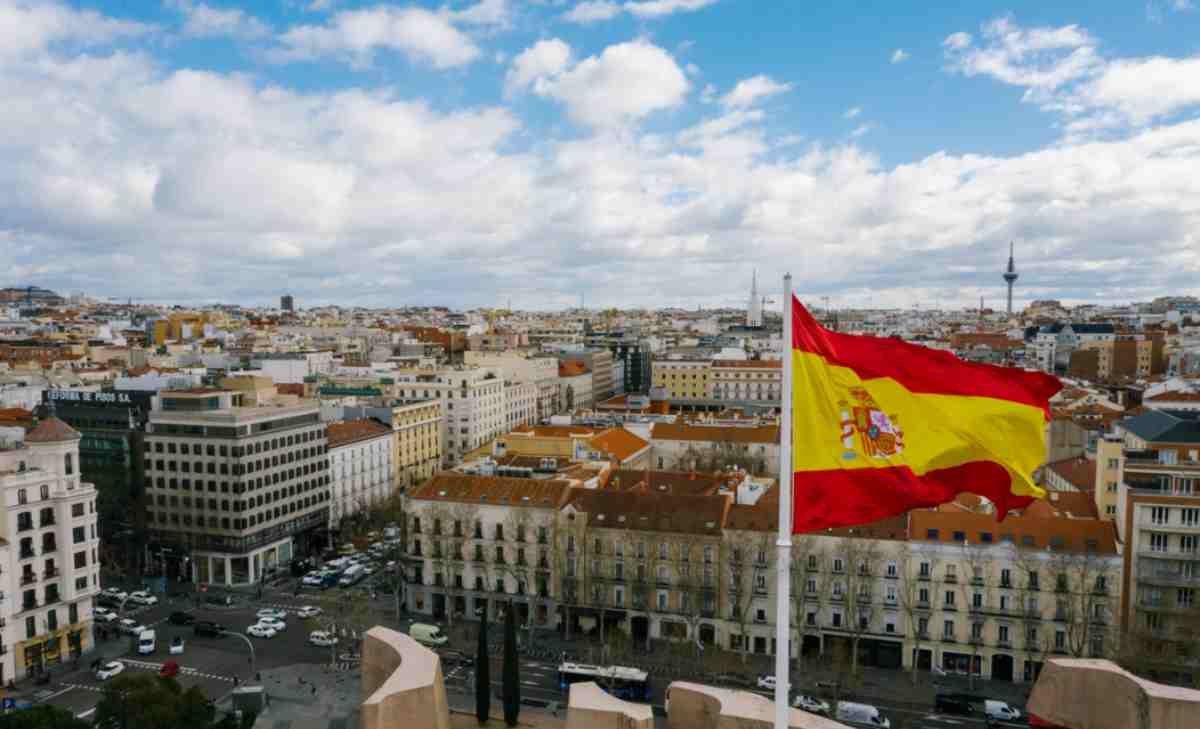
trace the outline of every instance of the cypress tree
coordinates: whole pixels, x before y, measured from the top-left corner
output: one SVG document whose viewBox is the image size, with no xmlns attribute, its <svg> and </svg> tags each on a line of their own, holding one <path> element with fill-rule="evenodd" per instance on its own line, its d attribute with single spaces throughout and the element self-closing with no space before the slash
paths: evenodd
<svg viewBox="0 0 1200 729">
<path fill-rule="evenodd" d="M 490 662 L 487 641 L 487 616 L 485 615 L 481 618 L 478 633 L 478 642 L 475 666 L 476 701 L 476 715 L 480 725 L 485 725 L 488 721 L 490 710 Z"/>
<path fill-rule="evenodd" d="M 516 638 L 515 607 L 511 602 L 506 612 L 502 682 L 502 691 L 504 719 L 509 728 L 517 725 L 520 703 L 520 688 L 518 672 L 518 662 Z"/>
</svg>

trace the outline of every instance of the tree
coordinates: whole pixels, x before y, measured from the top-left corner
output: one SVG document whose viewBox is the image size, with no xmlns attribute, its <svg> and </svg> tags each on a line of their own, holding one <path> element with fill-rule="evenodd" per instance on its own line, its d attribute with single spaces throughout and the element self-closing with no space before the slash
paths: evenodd
<svg viewBox="0 0 1200 729">
<path fill-rule="evenodd" d="M 839 548 L 846 561 L 844 579 L 847 628 L 851 635 L 851 655 L 850 670 L 852 676 L 857 676 L 860 641 L 864 635 L 870 632 L 877 608 L 873 593 L 876 579 L 874 566 L 880 555 L 877 541 L 870 538 L 848 537 L 842 539 Z"/>
<path fill-rule="evenodd" d="M 707 448 L 700 448 L 690 445 L 676 458 L 671 467 L 677 470 L 692 471 L 707 473 L 732 470 L 738 468 L 757 476 L 766 475 L 766 459 L 763 455 L 752 453 L 748 444 L 724 440 L 714 442 Z"/>
<path fill-rule="evenodd" d="M 518 658 L 517 653 L 515 605 L 510 602 L 506 611 L 502 685 L 504 719 L 507 725 L 511 727 L 516 726 L 520 707 L 520 686 L 518 672 Z"/>
<path fill-rule="evenodd" d="M 583 519 L 573 519 L 566 515 L 556 514 L 549 523 L 551 532 L 548 540 L 551 546 L 550 556 L 554 561 L 555 569 L 553 573 L 561 582 L 559 589 L 559 603 L 562 610 L 562 616 L 564 635 L 567 640 L 571 640 L 571 606 L 582 604 L 581 592 L 586 589 L 582 577 L 586 568 L 584 529 Z"/>
<path fill-rule="evenodd" d="M 117 676 L 105 689 L 103 697 L 96 708 L 95 725 L 100 727 L 115 726 L 125 729 L 160 729 L 164 727 L 209 727 L 213 725 L 216 709 L 199 688 L 195 686 L 184 692 L 174 679 L 164 679 L 151 674 L 142 673 Z"/>
<path fill-rule="evenodd" d="M 1066 637 L 1066 649 L 1073 657 L 1107 657 L 1117 646 L 1108 634 L 1107 625 L 1111 613 L 1107 586 L 1115 583 L 1120 575 L 1107 566 L 1105 558 L 1094 551 L 1075 553 L 1059 551 L 1051 554 L 1048 565 L 1055 583 L 1055 620 L 1064 626 Z"/>
<path fill-rule="evenodd" d="M 988 548 L 981 545 L 972 545 L 967 541 L 963 541 L 961 562 L 966 574 L 955 576 L 958 580 L 962 597 L 970 620 L 968 642 L 971 647 L 971 662 L 968 672 L 968 688 L 974 690 L 975 666 L 979 660 L 979 651 L 982 645 L 987 622 L 983 609 L 986 598 L 981 587 L 987 584 L 988 573 L 991 562 L 989 555 Z M 979 604 L 975 600 L 975 594 L 980 594 Z"/>
<path fill-rule="evenodd" d="M 488 651 L 487 632 L 488 619 L 479 621 L 477 651 L 475 667 L 476 717 L 481 726 L 486 724 L 490 714 L 490 699 L 491 695 L 490 674 L 490 659 Z"/>
<path fill-rule="evenodd" d="M 898 594 L 900 607 L 907 619 L 909 632 L 914 643 L 911 674 L 914 686 L 918 681 L 918 666 L 923 642 L 928 639 L 928 618 L 930 607 L 930 594 L 931 576 L 937 566 L 937 558 L 934 554 L 915 556 L 905 550 L 902 554 L 898 568 Z"/>
<path fill-rule="evenodd" d="M 741 639 L 741 658 L 745 664 L 750 649 L 748 625 L 752 620 L 755 595 L 766 596 L 770 590 L 768 582 L 773 576 L 770 569 L 772 537 L 768 532 L 748 531 L 729 532 L 726 565 L 728 577 L 728 592 L 729 616 L 738 626 Z"/>
<path fill-rule="evenodd" d="M 797 651 L 798 663 L 803 663 L 804 639 L 810 628 L 820 631 L 815 621 L 811 626 L 807 618 L 808 608 L 812 607 L 817 620 L 819 620 L 824 606 L 826 580 L 821 568 L 825 555 L 819 538 L 809 535 L 793 536 L 793 558 L 791 568 L 791 595 L 794 608 L 794 619 L 790 622 L 796 628 L 799 644 Z"/>
<path fill-rule="evenodd" d="M 91 729 L 92 725 L 85 720 L 77 719 L 73 713 L 50 705 L 40 704 L 26 710 L 12 712 L 6 715 L 3 720 L 3 728 L 8 729 Z"/>
</svg>

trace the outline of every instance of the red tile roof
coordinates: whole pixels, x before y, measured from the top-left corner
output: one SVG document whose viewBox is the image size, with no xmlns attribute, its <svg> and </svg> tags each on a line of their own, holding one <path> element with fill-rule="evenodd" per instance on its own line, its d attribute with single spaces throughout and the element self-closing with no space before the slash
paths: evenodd
<svg viewBox="0 0 1200 729">
<path fill-rule="evenodd" d="M 677 422 L 675 423 L 654 423 L 651 434 L 652 440 L 680 440 L 691 441 L 778 444 L 780 436 L 780 429 L 778 425 L 743 426 L 725 426 L 695 425 Z"/>
<path fill-rule="evenodd" d="M 329 448 L 344 446 L 354 442 L 392 434 L 391 428 L 370 418 L 330 423 L 327 428 L 327 442 Z"/>
<path fill-rule="evenodd" d="M 622 463 L 632 458 L 649 447 L 649 443 L 623 427 L 615 427 L 603 432 L 590 440 L 589 445 L 594 448 L 612 456 Z"/>
<path fill-rule="evenodd" d="M 715 360 L 711 363 L 713 367 L 732 368 L 757 368 L 780 369 L 782 365 L 781 360 Z"/>
<path fill-rule="evenodd" d="M 572 491 L 570 481 L 532 479 L 474 475 L 455 472 L 440 472 L 411 492 L 410 498 L 414 500 L 459 502 L 472 504 L 511 505 L 559 509 Z"/>
<path fill-rule="evenodd" d="M 25 443 L 44 443 L 68 441 L 81 439 L 80 433 L 55 416 L 42 419 L 25 437 Z"/>
<path fill-rule="evenodd" d="M 1095 486 L 1095 474 L 1096 464 L 1084 456 L 1065 459 L 1047 464 L 1047 468 L 1075 487 L 1082 491 L 1093 491 Z"/>
<path fill-rule="evenodd" d="M 583 362 L 574 360 L 567 360 L 565 361 L 560 361 L 558 365 L 558 373 L 559 377 L 571 377 L 581 375 L 590 372 L 588 368 Z"/>
</svg>

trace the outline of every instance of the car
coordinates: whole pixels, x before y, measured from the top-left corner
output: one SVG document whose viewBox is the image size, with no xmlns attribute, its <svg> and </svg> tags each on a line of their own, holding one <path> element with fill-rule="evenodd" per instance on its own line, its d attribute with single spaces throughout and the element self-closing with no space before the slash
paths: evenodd
<svg viewBox="0 0 1200 729">
<path fill-rule="evenodd" d="M 119 589 L 114 587 L 104 589 L 101 594 L 113 600 L 122 601 L 128 597 L 128 593 Z"/>
<path fill-rule="evenodd" d="M 268 627 L 277 632 L 283 632 L 287 628 L 285 621 L 272 618 L 260 618 L 257 624 L 266 627 Z"/>
<path fill-rule="evenodd" d="M 983 702 L 969 695 L 953 693 L 940 693 L 935 696 L 935 710 L 939 713 L 966 715 L 976 714 L 975 707 Z"/>
<path fill-rule="evenodd" d="M 312 631 L 308 638 L 308 642 L 312 645 L 320 647 L 327 647 L 336 645 L 338 639 L 334 635 L 326 631 Z"/>
<path fill-rule="evenodd" d="M 774 690 L 776 687 L 776 677 L 773 675 L 763 675 L 758 677 L 756 682 L 757 688 L 767 690 Z"/>
<path fill-rule="evenodd" d="M 376 568 L 372 565 L 369 564 L 363 567 L 363 574 L 369 576 L 375 574 Z"/>
<path fill-rule="evenodd" d="M 119 661 L 110 661 L 99 666 L 96 670 L 95 674 L 97 679 L 101 681 L 105 681 L 114 677 L 122 673 L 125 669 L 125 665 Z"/>
<path fill-rule="evenodd" d="M 169 660 L 162 664 L 158 675 L 163 678 L 172 678 L 178 675 L 180 668 L 177 662 Z"/>
<path fill-rule="evenodd" d="M 264 638 L 268 639 L 274 637 L 278 632 L 268 626 L 260 624 L 250 625 L 246 630 L 246 633 L 251 636 L 259 638 Z"/>
<path fill-rule="evenodd" d="M 185 641 L 181 636 L 175 636 L 172 640 L 169 649 L 169 655 L 180 655 L 184 653 Z"/>
<path fill-rule="evenodd" d="M 147 628 L 132 619 L 126 618 L 121 620 L 117 623 L 117 627 L 120 632 L 129 635 L 138 635 L 147 629 Z"/>
<path fill-rule="evenodd" d="M 828 703 L 817 698 L 806 695 L 796 695 L 792 702 L 792 706 L 807 712 L 824 716 L 829 716 L 830 712 L 830 707 Z"/>
<path fill-rule="evenodd" d="M 194 624 L 196 620 L 195 616 L 189 613 L 180 611 L 174 611 L 168 618 L 168 622 L 174 625 L 178 625 L 185 626 Z"/>
<path fill-rule="evenodd" d="M 299 618 L 304 619 L 315 617 L 321 614 L 322 610 L 318 607 L 310 606 L 303 606 L 295 613 Z"/>
<path fill-rule="evenodd" d="M 287 611 L 275 608 L 264 608 L 257 611 L 256 617 L 261 618 L 273 618 L 283 620 L 287 618 Z"/>
<path fill-rule="evenodd" d="M 95 622 L 110 623 L 116 621 L 119 617 L 115 611 L 103 608 L 95 608 L 93 612 L 93 617 Z"/>
<path fill-rule="evenodd" d="M 137 605 L 150 606 L 156 605 L 158 602 L 158 598 L 144 591 L 136 591 L 128 595 L 128 601 Z"/>
<path fill-rule="evenodd" d="M 388 570 L 392 570 L 396 568 L 398 562 L 394 561 L 389 561 L 383 566 Z"/>
<path fill-rule="evenodd" d="M 206 621 L 196 621 L 193 626 L 194 631 L 194 635 L 198 636 L 219 637 L 225 630 L 222 625 L 213 621 Z"/>
<path fill-rule="evenodd" d="M 304 576 L 301 581 L 303 585 L 308 586 L 317 587 L 321 586 L 324 578 L 322 574 L 318 573 L 311 573 Z"/>
</svg>

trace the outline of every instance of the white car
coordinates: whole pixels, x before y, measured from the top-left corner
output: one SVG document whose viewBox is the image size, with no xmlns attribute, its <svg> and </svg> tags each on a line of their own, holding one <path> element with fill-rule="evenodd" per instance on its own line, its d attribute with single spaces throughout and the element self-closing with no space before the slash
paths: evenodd
<svg viewBox="0 0 1200 729">
<path fill-rule="evenodd" d="M 169 655 L 181 655 L 184 653 L 185 643 L 184 639 L 177 635 L 170 644 L 169 649 Z"/>
<path fill-rule="evenodd" d="M 260 618 L 270 618 L 282 620 L 286 618 L 287 614 L 285 610 L 274 608 L 264 608 L 257 611 L 256 617 Z"/>
<path fill-rule="evenodd" d="M 128 597 L 129 594 L 117 588 L 107 588 L 102 591 L 102 594 L 106 595 L 116 600 L 123 601 Z"/>
<path fill-rule="evenodd" d="M 314 631 L 309 636 L 308 641 L 311 645 L 322 647 L 328 647 L 337 644 L 337 637 L 328 632 L 324 631 Z"/>
<path fill-rule="evenodd" d="M 273 638 L 278 632 L 266 625 L 258 624 L 249 626 L 246 630 L 246 633 L 251 636 L 261 638 Z"/>
<path fill-rule="evenodd" d="M 320 586 L 323 581 L 323 576 L 319 573 L 313 572 L 304 576 L 301 583 L 306 586 Z"/>
<path fill-rule="evenodd" d="M 314 617 L 321 614 L 322 610 L 318 607 L 310 606 L 303 606 L 295 613 L 299 618 L 304 619 Z"/>
<path fill-rule="evenodd" d="M 146 627 L 129 618 L 125 618 L 120 620 L 117 625 L 119 631 L 125 634 L 132 635 L 138 635 L 147 629 Z"/>
<path fill-rule="evenodd" d="M 275 631 L 276 633 L 284 631 L 287 627 L 285 621 L 273 618 L 260 618 L 257 624 L 261 626 L 267 627 Z"/>
<path fill-rule="evenodd" d="M 105 623 L 111 623 L 117 620 L 118 616 L 116 612 L 108 609 L 98 607 L 93 610 L 94 621 Z"/>
<path fill-rule="evenodd" d="M 138 605 L 152 606 L 158 604 L 158 598 L 144 591 L 137 591 L 129 594 L 128 601 Z"/>
<path fill-rule="evenodd" d="M 369 564 L 363 567 L 363 574 L 370 576 L 374 574 L 376 570 L 374 566 Z"/>
<path fill-rule="evenodd" d="M 118 675 L 124 671 L 125 667 L 123 663 L 119 661 L 112 661 L 102 665 L 97 669 L 95 674 L 97 679 L 101 681 L 105 681 Z"/>
<path fill-rule="evenodd" d="M 776 677 L 773 675 L 763 675 L 758 677 L 757 682 L 757 687 L 761 689 L 769 690 L 773 691 L 776 687 Z"/>
<path fill-rule="evenodd" d="M 805 695 L 797 695 L 792 702 L 793 707 L 798 708 L 804 711 L 829 717 L 830 707 L 828 703 L 817 698 Z"/>
</svg>

